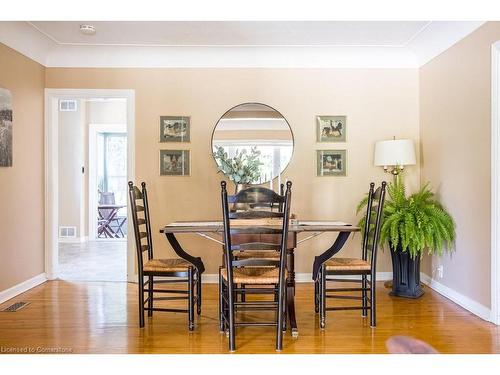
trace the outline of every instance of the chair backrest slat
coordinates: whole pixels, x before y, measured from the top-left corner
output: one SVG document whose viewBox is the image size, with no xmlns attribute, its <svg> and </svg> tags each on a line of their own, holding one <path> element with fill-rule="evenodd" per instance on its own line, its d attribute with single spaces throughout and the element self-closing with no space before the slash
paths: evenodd
<svg viewBox="0 0 500 375">
<path fill-rule="evenodd" d="M 236 245 L 231 245 L 232 250 L 244 250 L 242 251 L 260 250 L 279 251 L 281 246 L 280 244 L 273 244 L 261 242 L 251 242 L 249 243 L 244 243 Z"/>
<path fill-rule="evenodd" d="M 273 211 L 256 210 L 252 209 L 253 210 L 238 212 L 230 212 L 230 218 L 233 219 L 260 219 L 269 218 L 267 219 L 276 218 L 280 218 L 283 216 L 281 212 Z"/>
<path fill-rule="evenodd" d="M 99 190 L 99 205 L 115 205 L 116 201 L 115 200 L 115 196 L 114 192 L 103 192 Z M 101 216 L 105 219 L 109 217 L 113 212 L 114 210 L 110 208 L 99 208 L 99 212 Z"/>
<path fill-rule="evenodd" d="M 228 196 L 228 203 L 234 204 L 235 203 L 242 203 L 260 205 L 264 205 L 284 203 L 285 197 L 276 193 L 272 190 L 264 188 L 258 187 L 253 187 L 246 189 L 242 190 L 234 195 Z"/>
<path fill-rule="evenodd" d="M 132 217 L 135 238 L 139 272 L 142 273 L 143 261 L 143 253 L 147 252 L 148 259 L 153 259 L 153 248 L 151 232 L 151 227 L 150 220 L 146 185 L 143 181 L 141 184 L 141 190 L 130 181 L 128 182 L 129 188 L 129 192 L 130 206 Z M 143 242 L 145 238 L 145 244 Z"/>
<path fill-rule="evenodd" d="M 233 232 L 231 235 L 231 242 L 232 246 L 237 245 L 249 243 L 257 243 L 268 244 L 272 246 L 276 246 L 279 248 L 275 251 L 279 251 L 281 240 L 281 232 L 276 234 L 262 233 L 251 234 L 235 233 Z M 293 249 L 297 247 L 297 237 L 295 232 L 291 232 L 293 233 L 289 233 L 288 238 L 287 249 Z M 271 249 L 271 247 L 262 247 L 262 251 L 263 250 Z"/>
</svg>

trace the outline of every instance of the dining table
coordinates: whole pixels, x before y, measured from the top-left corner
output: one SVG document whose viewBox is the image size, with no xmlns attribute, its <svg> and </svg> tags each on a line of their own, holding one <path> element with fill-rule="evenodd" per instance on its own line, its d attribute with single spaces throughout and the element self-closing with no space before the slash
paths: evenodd
<svg viewBox="0 0 500 375">
<path fill-rule="evenodd" d="M 322 264 L 340 251 L 346 242 L 351 233 L 360 231 L 359 227 L 345 222 L 337 221 L 302 220 L 291 220 L 289 227 L 289 232 L 298 235 L 303 233 L 302 238 L 297 237 L 297 245 L 325 233 L 338 233 L 337 237 L 329 247 L 317 256 L 315 256 L 312 269 L 312 277 L 313 281 L 317 280 L 319 270 Z M 194 257 L 183 249 L 177 238 L 178 235 L 189 234 L 194 234 L 215 242 L 222 246 L 224 245 L 222 237 L 224 230 L 222 221 L 178 221 L 167 224 L 159 231 L 164 234 L 176 254 L 180 257 L 190 262 L 197 270 L 201 275 L 205 269 L 201 257 Z M 297 323 L 295 309 L 295 269 L 294 254 L 295 248 L 289 248 L 287 252 L 286 266 L 288 272 L 288 276 L 286 288 L 287 306 L 287 314 L 292 337 L 298 337 L 299 333 Z M 259 225 L 258 227 L 267 228 L 274 227 L 270 226 Z M 254 228 L 256 226 L 247 226 Z"/>
</svg>

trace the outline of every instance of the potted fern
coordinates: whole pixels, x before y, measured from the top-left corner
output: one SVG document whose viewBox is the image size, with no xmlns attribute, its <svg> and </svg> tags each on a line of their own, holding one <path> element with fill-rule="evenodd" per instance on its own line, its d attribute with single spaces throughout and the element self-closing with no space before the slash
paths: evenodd
<svg viewBox="0 0 500 375">
<path fill-rule="evenodd" d="M 444 251 L 451 251 L 455 236 L 455 225 L 453 219 L 435 198 L 427 183 L 416 193 L 407 196 L 404 184 L 400 177 L 388 186 L 388 197 L 384 206 L 384 212 L 379 240 L 381 245 L 388 244 L 390 249 L 393 269 L 393 279 L 391 295 L 412 298 L 419 298 L 423 293 L 420 282 L 420 260 L 424 253 L 441 256 Z M 366 198 L 358 206 L 358 213 L 366 204 Z M 365 223 L 363 217 L 360 221 L 360 227 Z"/>
</svg>

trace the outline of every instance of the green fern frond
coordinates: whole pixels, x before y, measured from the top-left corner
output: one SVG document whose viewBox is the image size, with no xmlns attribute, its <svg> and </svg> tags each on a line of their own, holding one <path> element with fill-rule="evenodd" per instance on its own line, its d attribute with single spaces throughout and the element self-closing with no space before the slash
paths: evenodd
<svg viewBox="0 0 500 375">
<path fill-rule="evenodd" d="M 437 199 L 427 183 L 416 192 L 407 197 L 404 182 L 400 179 L 388 185 L 387 191 L 388 195 L 384 206 L 382 223 L 380 233 L 379 244 L 387 243 L 394 248 L 399 248 L 403 251 L 408 251 L 413 258 L 422 256 L 425 250 L 430 254 L 442 255 L 444 251 L 453 251 L 453 247 L 456 236 L 454 220 Z M 367 204 L 367 196 L 358 205 L 356 210 L 358 214 Z M 359 226 L 364 230 L 366 212 L 359 221 Z"/>
</svg>

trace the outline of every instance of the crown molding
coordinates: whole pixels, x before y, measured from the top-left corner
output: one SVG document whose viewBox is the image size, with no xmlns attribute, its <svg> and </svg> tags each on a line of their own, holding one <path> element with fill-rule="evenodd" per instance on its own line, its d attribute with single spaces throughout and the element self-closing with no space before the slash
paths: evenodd
<svg viewBox="0 0 500 375">
<path fill-rule="evenodd" d="M 25 22 L 11 21 L 0 21 L 0 42 L 44 66 L 47 66 L 47 58 L 56 44 L 51 40 Z"/>
<path fill-rule="evenodd" d="M 93 45 L 61 44 L 29 23 L 30 22 L 0 22 L 0 42 L 12 48 L 47 67 L 110 68 L 418 68 L 426 63 L 481 26 L 484 22 L 463 21 L 437 22 L 429 22 L 420 30 L 403 46 L 152 46 L 130 45 Z"/>
<path fill-rule="evenodd" d="M 419 67 L 424 65 L 431 60 L 473 32 L 484 24 L 484 21 L 465 21 L 461 22 L 451 21 L 442 21 L 438 22 L 432 22 L 413 39 L 407 46 L 415 54 Z"/>
<path fill-rule="evenodd" d="M 396 68 L 400 67 L 411 68 L 417 67 L 417 62 L 413 54 L 402 48 L 382 47 L 163 47 L 101 46 L 57 46 L 46 59 L 48 67 L 137 68 L 143 67 L 152 68 Z"/>
</svg>

